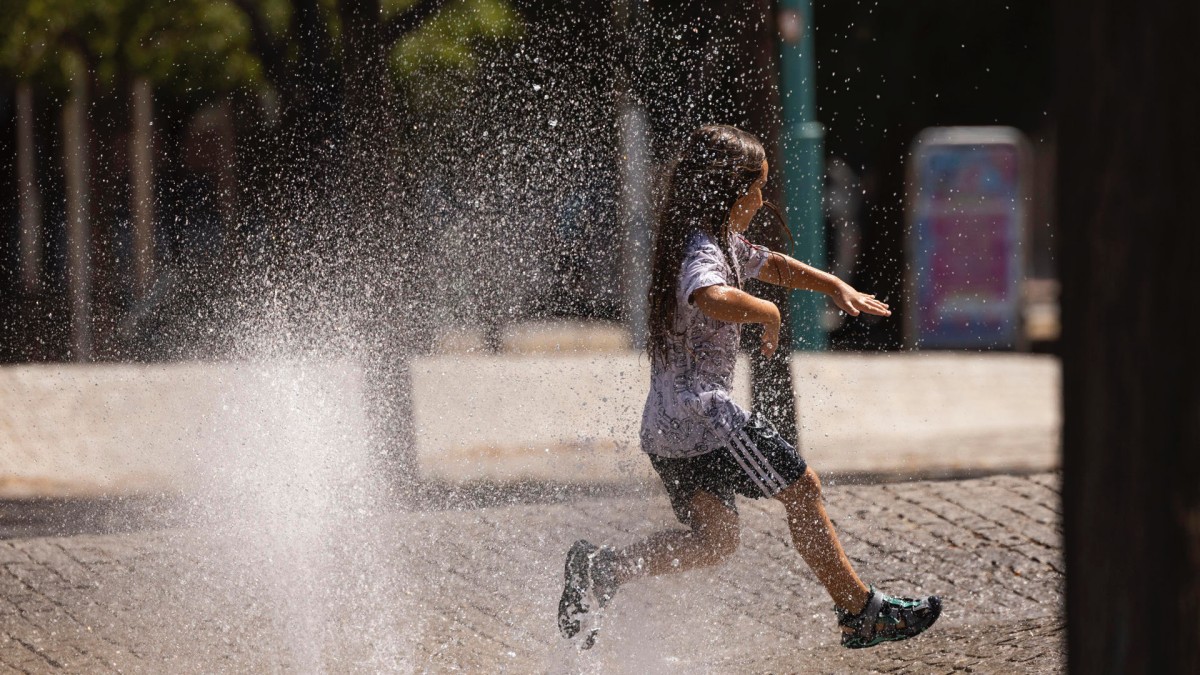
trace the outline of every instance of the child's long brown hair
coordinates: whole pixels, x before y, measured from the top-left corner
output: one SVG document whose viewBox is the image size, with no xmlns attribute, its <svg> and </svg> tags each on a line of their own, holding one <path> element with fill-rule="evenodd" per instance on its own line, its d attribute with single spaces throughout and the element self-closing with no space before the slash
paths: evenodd
<svg viewBox="0 0 1200 675">
<path fill-rule="evenodd" d="M 704 125 L 690 135 L 669 174 L 666 198 L 658 215 L 652 253 L 651 281 L 648 293 L 648 329 L 647 350 L 652 360 L 665 357 L 667 338 L 672 329 L 676 310 L 676 290 L 688 235 L 695 230 L 705 231 L 719 244 L 740 288 L 742 281 L 730 248 L 729 215 L 734 204 L 761 177 L 766 153 L 760 141 L 752 135 L 729 125 Z M 766 205 L 778 218 L 780 213 L 771 205 Z"/>
</svg>

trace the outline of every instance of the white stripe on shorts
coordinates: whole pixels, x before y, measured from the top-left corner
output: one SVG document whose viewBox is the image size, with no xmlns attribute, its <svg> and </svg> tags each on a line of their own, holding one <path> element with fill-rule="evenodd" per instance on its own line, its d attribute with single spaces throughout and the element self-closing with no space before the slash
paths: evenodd
<svg viewBox="0 0 1200 675">
<path fill-rule="evenodd" d="M 759 486 L 767 497 L 772 497 L 786 486 L 782 480 L 750 440 L 743 432 L 735 432 L 731 437 L 731 451 L 742 467 Z M 754 467 L 753 473 L 747 468 L 747 464 Z"/>
<path fill-rule="evenodd" d="M 778 490 L 782 490 L 786 487 L 786 483 L 780 475 L 776 471 L 754 442 L 743 430 L 737 430 L 734 435 L 740 435 L 744 444 L 757 458 L 761 463 L 761 465 L 778 486 Z"/>
<path fill-rule="evenodd" d="M 773 496 L 773 492 L 762 482 L 756 470 L 751 469 L 740 452 L 733 447 L 732 442 L 728 449 L 730 453 L 734 458 L 747 476 L 758 486 L 765 496 L 769 497 Z"/>
</svg>

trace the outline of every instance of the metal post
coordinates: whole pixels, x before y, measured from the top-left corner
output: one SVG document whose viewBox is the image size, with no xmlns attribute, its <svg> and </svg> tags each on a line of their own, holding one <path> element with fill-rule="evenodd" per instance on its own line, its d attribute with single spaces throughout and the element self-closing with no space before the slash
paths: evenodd
<svg viewBox="0 0 1200 675">
<path fill-rule="evenodd" d="M 792 256 L 816 267 L 825 267 L 826 258 L 822 201 L 824 168 L 823 155 L 824 128 L 815 118 L 815 53 L 812 29 L 812 0 L 780 0 L 779 28 L 781 39 L 781 82 L 783 128 L 781 138 L 783 164 L 784 202 L 795 241 Z M 824 350 L 827 346 L 827 336 L 821 321 L 826 302 L 819 294 L 803 292 L 790 294 L 793 350 Z"/>
<path fill-rule="evenodd" d="M 628 317 L 633 346 L 639 350 L 645 346 L 647 338 L 647 295 L 650 279 L 649 261 L 651 253 L 651 215 L 650 194 L 651 172 L 648 141 L 649 125 L 645 113 L 632 92 L 631 76 L 627 71 L 629 60 L 637 57 L 637 20 L 643 11 L 642 0 L 615 0 L 613 6 L 615 24 L 620 34 L 626 37 L 625 60 L 618 69 L 618 107 L 620 182 L 620 216 L 625 230 L 624 285 L 629 311 Z"/>
<path fill-rule="evenodd" d="M 650 278 L 649 261 L 651 253 L 650 170 L 646 139 L 648 125 L 645 114 L 637 104 L 626 102 L 619 111 L 622 155 L 621 179 L 622 185 L 621 209 L 627 232 L 626 275 L 626 286 L 629 296 L 631 331 L 633 346 L 639 349 L 645 347 L 647 336 L 647 296 Z"/>
</svg>

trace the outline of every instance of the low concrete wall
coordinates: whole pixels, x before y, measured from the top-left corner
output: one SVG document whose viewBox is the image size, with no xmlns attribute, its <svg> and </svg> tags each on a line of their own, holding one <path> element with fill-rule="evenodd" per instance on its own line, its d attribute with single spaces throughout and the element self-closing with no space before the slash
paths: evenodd
<svg viewBox="0 0 1200 675">
<path fill-rule="evenodd" d="M 795 354 L 792 359 L 803 454 L 821 473 L 940 473 L 999 469 L 1046 470 L 1058 465 L 1060 366 L 1055 358 L 1022 354 L 902 353 L 864 354 Z M 425 475 L 448 480 L 533 478 L 560 481 L 614 481 L 651 478 L 651 469 L 637 448 L 638 429 L 649 379 L 647 360 L 636 353 L 504 357 L 458 356 L 423 359 L 413 367 L 418 460 Z M 748 369 L 744 361 L 736 372 L 735 397 L 746 406 L 749 400 Z"/>
<path fill-rule="evenodd" d="M 219 479 L 220 470 L 239 471 L 233 457 L 304 463 L 307 454 L 325 461 L 344 461 L 322 449 L 333 444 L 348 463 L 351 454 L 364 454 L 367 429 L 360 373 L 349 364 L 190 364 L 158 365 L 125 364 L 9 366 L 0 369 L 0 497 L 189 492 L 199 480 Z M 1009 354 L 900 354 L 800 354 L 792 357 L 804 455 L 819 472 L 928 473 L 1005 469 L 1042 470 L 1058 466 L 1059 364 L 1050 357 Z M 450 482 L 540 480 L 567 482 L 620 482 L 652 479 L 648 463 L 637 448 L 637 432 L 648 381 L 647 359 L 629 351 L 553 355 L 443 356 L 420 359 L 412 367 L 417 460 L 424 476 Z M 745 404 L 749 389 L 744 362 L 739 370 L 735 395 Z"/>
<path fill-rule="evenodd" d="M 63 364 L 0 367 L 0 497 L 77 496 L 189 492 L 206 480 L 221 480 L 221 473 L 246 469 L 241 458 L 277 458 L 284 447 L 310 451 L 309 444 L 332 435 L 328 425 L 365 427 L 359 371 L 346 364 L 251 363 L 185 364 Z"/>
</svg>

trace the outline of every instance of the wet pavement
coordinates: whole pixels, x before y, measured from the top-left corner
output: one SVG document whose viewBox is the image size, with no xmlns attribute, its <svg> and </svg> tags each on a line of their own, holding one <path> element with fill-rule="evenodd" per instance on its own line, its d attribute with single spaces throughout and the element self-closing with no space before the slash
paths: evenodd
<svg viewBox="0 0 1200 675">
<path fill-rule="evenodd" d="M 358 508 L 337 519 L 263 522 L 233 513 L 209 513 L 207 521 L 190 527 L 0 540 L 0 673 L 87 672 L 217 673 L 222 672 L 556 672 L 775 673 L 942 672 L 1049 673 L 1065 670 L 1059 481 L 1055 473 L 949 481 L 825 486 L 828 506 L 854 564 L 867 580 L 894 594 L 941 594 L 946 610 L 936 627 L 918 639 L 855 652 L 840 648 L 829 599 L 791 548 L 780 504 L 742 500 L 742 548 L 721 567 L 638 582 L 623 587 L 610 607 L 596 648 L 583 654 L 565 646 L 556 633 L 554 615 L 561 584 L 562 555 L 575 538 L 621 543 L 674 524 L 665 496 L 651 488 L 571 496 L 537 503 L 494 504 L 408 511 Z"/>
</svg>

